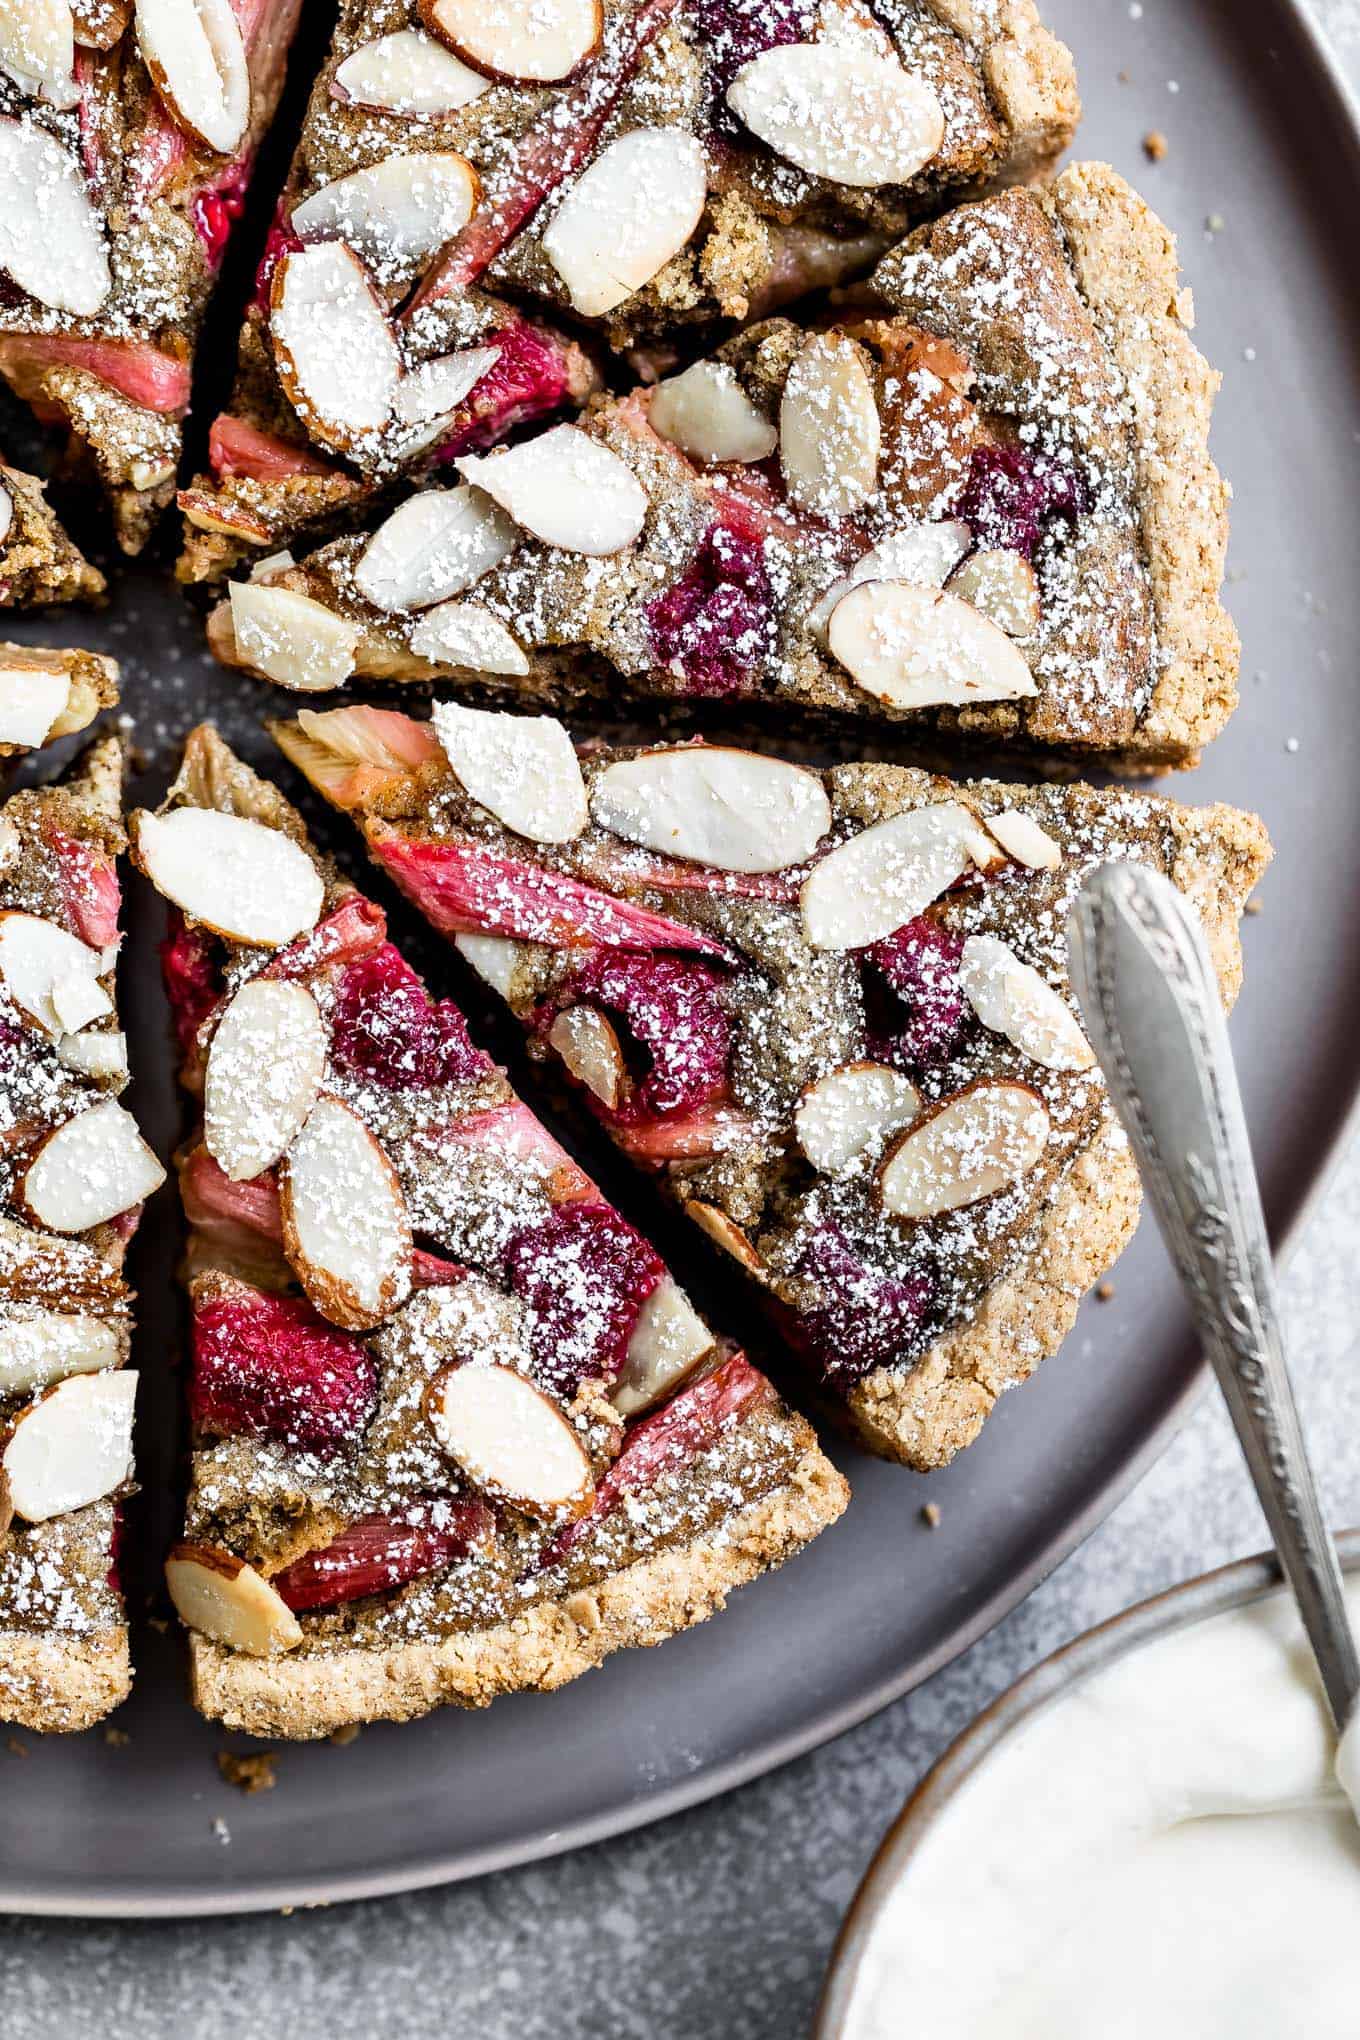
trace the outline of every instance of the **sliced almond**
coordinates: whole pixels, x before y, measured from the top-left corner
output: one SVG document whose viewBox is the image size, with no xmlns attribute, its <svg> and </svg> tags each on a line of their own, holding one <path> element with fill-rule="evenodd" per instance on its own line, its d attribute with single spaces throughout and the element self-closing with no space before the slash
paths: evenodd
<svg viewBox="0 0 1360 2040">
<path fill-rule="evenodd" d="M 564 197 L 541 239 L 542 250 L 565 285 L 573 308 L 584 316 L 603 316 L 644 286 L 689 242 L 702 216 L 707 194 L 707 157 L 696 137 L 675 128 L 638 128 L 619 137 L 601 150 Z"/>
<path fill-rule="evenodd" d="M 895 708 L 910 709 L 941 705 L 963 705 L 1033 696 L 1037 691 L 1029 666 L 1006 634 L 967 603 L 950 594 L 885 582 L 866 582 L 846 593 L 831 614 L 827 639 L 833 655 L 869 695 Z"/>
<path fill-rule="evenodd" d="M 693 458 L 704 463 L 755 463 L 773 454 L 779 438 L 774 425 L 748 396 L 729 365 L 712 361 L 698 361 L 679 375 L 663 381 L 651 396 L 647 419 L 654 431 Z"/>
<path fill-rule="evenodd" d="M 1009 549 L 982 549 L 972 554 L 949 579 L 948 593 L 966 602 L 1012 638 L 1028 638 L 1038 629 L 1041 618 L 1039 584 L 1032 564 L 1019 553 Z"/>
<path fill-rule="evenodd" d="M 293 1649 L 302 1641 L 302 1626 L 278 1593 L 258 1572 L 231 1553 L 218 1548 L 182 1543 L 173 1548 L 165 1567 L 167 1588 L 177 1612 L 186 1626 L 231 1649 L 262 1658 Z"/>
<path fill-rule="evenodd" d="M 90 1028 L 80 1032 L 63 1034 L 57 1043 L 57 1058 L 67 1069 L 98 1081 L 126 1082 L 130 1073 L 126 1035 L 120 1031 Z"/>
<path fill-rule="evenodd" d="M 801 887 L 800 900 L 805 933 L 812 947 L 822 949 L 852 949 L 878 941 L 921 913 L 962 875 L 970 863 L 968 842 L 978 825 L 969 810 L 949 801 L 890 817 L 859 832 L 819 861 Z"/>
<path fill-rule="evenodd" d="M 139 50 L 156 87 L 182 125 L 218 154 L 233 155 L 245 135 L 251 112 L 251 87 L 242 28 L 229 0 L 136 0 L 135 19 Z"/>
<path fill-rule="evenodd" d="M 321 1097 L 280 1165 L 279 1185 L 286 1254 L 311 1301 L 331 1322 L 348 1330 L 370 1330 L 397 1309 L 410 1292 L 413 1242 L 406 1202 L 391 1162 L 370 1130 L 350 1107 L 334 1097 Z"/>
<path fill-rule="evenodd" d="M 74 26 L 70 0 L 0 0 L 0 66 L 29 96 L 40 97 L 59 110 L 68 111 L 77 106 L 79 95 L 74 76 Z"/>
<path fill-rule="evenodd" d="M 310 856 L 293 839 L 259 821 L 206 809 L 183 807 L 159 816 L 142 811 L 132 819 L 136 862 L 162 895 L 181 908 L 185 914 L 231 940 L 268 948 L 280 947 L 316 924 L 324 899 L 324 883 Z"/>
<path fill-rule="evenodd" d="M 706 1235 L 750 1272 L 759 1273 L 763 1266 L 759 1255 L 746 1233 L 721 1209 L 705 1201 L 696 1199 L 687 1201 L 684 1206 L 685 1212 Z"/>
<path fill-rule="evenodd" d="M 779 871 L 810 856 L 831 826 L 831 806 L 819 775 L 805 768 L 746 750 L 703 744 L 656 751 L 609 765 L 595 777 L 590 793 L 593 820 L 624 839 L 655 851 L 720 870 L 748 873 Z"/>
<path fill-rule="evenodd" d="M 279 684 L 300 691 L 328 691 L 342 685 L 354 672 L 361 633 L 357 625 L 309 596 L 253 578 L 229 586 L 232 629 L 238 661 Z"/>
<path fill-rule="evenodd" d="M 678 1285 L 669 1275 L 663 1276 L 643 1302 L 629 1340 L 624 1365 L 609 1394 L 610 1402 L 627 1419 L 643 1412 L 672 1391 L 714 1348 L 714 1337 Z"/>
<path fill-rule="evenodd" d="M 352 249 L 375 278 L 385 283 L 416 273 L 467 222 L 476 206 L 480 187 L 476 172 L 466 158 L 454 151 L 416 151 L 395 154 L 323 185 L 292 209 L 291 226 L 307 242 L 341 241 Z"/>
<path fill-rule="evenodd" d="M 615 1029 L 601 1009 L 587 1005 L 566 1008 L 555 1017 L 547 1039 L 570 1073 L 609 1109 L 616 1108 L 624 1094 L 627 1078 L 626 1066 Z"/>
<path fill-rule="evenodd" d="M 165 1180 L 165 1169 L 143 1139 L 132 1116 L 115 1100 L 107 1099 L 84 1110 L 51 1132 L 37 1149 L 22 1178 L 20 1192 L 23 1206 L 37 1223 L 60 1235 L 78 1233 L 114 1218 L 146 1200 Z"/>
<path fill-rule="evenodd" d="M 469 933 L 458 933 L 453 936 L 454 945 L 480 979 L 507 1001 L 511 999 L 522 962 L 527 952 L 527 945 L 510 938 Z"/>
<path fill-rule="evenodd" d="M 1093 1068 L 1096 1059 L 1078 1022 L 1058 992 L 1006 942 L 994 935 L 973 935 L 964 944 L 959 980 L 974 1012 L 985 1027 L 1008 1038 L 1027 1055 L 1049 1069 L 1072 1072 Z"/>
<path fill-rule="evenodd" d="M 645 521 L 649 501 L 640 483 L 618 455 L 578 427 L 563 424 L 519 445 L 500 449 L 484 457 L 465 456 L 454 463 L 465 479 L 481 488 L 520 525 L 542 541 L 569 551 L 601 556 L 616 553 L 636 539 Z"/>
<path fill-rule="evenodd" d="M 872 382 L 856 345 L 843 334 L 815 334 L 804 343 L 789 371 L 779 409 L 779 442 L 781 467 L 790 497 L 807 510 L 824 517 L 841 517 L 860 507 L 873 492 L 877 477 L 881 428 Z"/>
<path fill-rule="evenodd" d="M 276 366 L 283 389 L 312 435 L 341 453 L 352 453 L 388 423 L 402 370 L 398 346 L 362 263 L 343 242 L 322 242 L 286 253 L 275 268 L 271 294 L 271 332 Z"/>
<path fill-rule="evenodd" d="M 508 83 L 539 84 L 564 80 L 574 73 L 599 45 L 603 23 L 601 0 L 555 0 L 548 6 L 541 0 L 420 0 L 420 15 L 428 29 L 470 65 L 492 79 Z"/>
<path fill-rule="evenodd" d="M 863 1060 L 834 1070 L 805 1087 L 794 1113 L 795 1131 L 808 1161 L 821 1173 L 837 1175 L 850 1171 L 889 1137 L 912 1123 L 920 1113 L 921 1099 L 916 1087 L 897 1070 Z"/>
<path fill-rule="evenodd" d="M 479 673 L 523 677 L 531 671 L 528 657 L 503 623 L 481 604 L 454 600 L 440 604 L 424 613 L 410 635 L 411 652 L 434 665 L 456 667 Z"/>
<path fill-rule="evenodd" d="M 0 117 L 0 188 L 6 195 L 0 210 L 0 267 L 19 288 L 53 309 L 84 317 L 96 316 L 111 289 L 111 274 L 101 227 L 74 156 L 46 130 L 30 121 Z"/>
<path fill-rule="evenodd" d="M 394 414 L 399 424 L 411 427 L 439 426 L 453 414 L 466 396 L 497 362 L 501 352 L 500 347 L 480 347 L 467 349 L 423 362 L 407 372 L 399 383 L 394 402 Z"/>
<path fill-rule="evenodd" d="M 511 1366 L 471 1363 L 453 1365 L 437 1375 L 427 1391 L 425 1404 L 428 1421 L 442 1449 L 482 1493 L 540 1517 L 584 1514 L 594 1497 L 594 1483 L 589 1459 L 574 1430 L 558 1408 L 527 1377 Z"/>
<path fill-rule="evenodd" d="M 296 559 L 290 550 L 284 548 L 254 563 L 250 568 L 248 579 L 253 583 L 267 583 L 281 578 L 296 567 Z"/>
<path fill-rule="evenodd" d="M 892 1217 L 913 1221 L 929 1219 L 989 1197 L 1024 1176 L 1042 1158 L 1050 1131 L 1049 1113 L 1038 1093 L 1024 1084 L 982 1079 L 926 1113 L 892 1145 L 878 1173 L 878 1193 L 883 1210 Z"/>
<path fill-rule="evenodd" d="M 944 140 L 945 120 L 939 97 L 925 80 L 905 70 L 895 56 L 882 55 L 858 42 L 791 44 L 769 49 L 739 68 L 727 90 L 727 103 L 752 132 L 787 160 L 811 174 L 843 185 L 868 189 L 909 182 L 933 159 Z"/>
<path fill-rule="evenodd" d="M 467 708 L 452 701 L 436 704 L 431 720 L 448 759 L 465 790 L 508 828 L 537 842 L 555 844 L 572 841 L 588 823 L 585 787 L 575 749 L 563 725 L 552 717 L 528 717 Z"/>
<path fill-rule="evenodd" d="M 808 617 L 808 629 L 824 644 L 831 615 L 844 595 L 865 581 L 900 582 L 923 588 L 941 588 L 973 542 L 970 527 L 960 520 L 924 521 L 914 522 L 891 534 L 859 559 L 846 576 L 835 582 Z"/>
<path fill-rule="evenodd" d="M 0 912 L 0 978 L 12 1002 L 37 1026 L 53 1037 L 71 1033 L 113 1012 L 113 1001 L 98 980 L 103 970 L 102 953 L 44 918 L 16 911 Z"/>
<path fill-rule="evenodd" d="M 463 486 L 449 490 L 426 490 L 401 505 L 376 531 L 354 569 L 354 585 L 365 599 L 387 612 L 427 608 L 467 589 L 509 555 L 520 541 L 516 527 L 480 488 Z"/>
<path fill-rule="evenodd" d="M 13 523 L 14 509 L 14 499 L 8 487 L 0 480 L 0 546 L 4 545 L 8 538 Z M 0 0 L 0 11 L 4 8 L 5 0 Z M 0 20 L 4 15 L 0 13 Z"/>
<path fill-rule="evenodd" d="M 1053 870 L 1061 866 L 1063 858 L 1060 846 L 1032 817 L 1020 810 L 1008 810 L 985 818 L 985 826 L 1009 857 L 1030 868 Z"/>
<path fill-rule="evenodd" d="M 13 823 L 0 815 L 0 874 L 10 870 L 18 860 L 22 850 L 22 838 Z"/>
<path fill-rule="evenodd" d="M 68 1377 L 117 1367 L 122 1357 L 123 1341 L 117 1324 L 88 1314 L 58 1312 L 35 1306 L 11 1306 L 0 1320 L 0 1396 L 28 1396 Z"/>
<path fill-rule="evenodd" d="M 257 978 L 247 982 L 234 994 L 213 1034 L 206 1065 L 204 1139 L 208 1151 L 232 1181 L 248 1181 L 274 1165 L 305 1123 L 318 1097 L 326 1062 L 327 1032 L 315 999 L 304 986 L 285 980 Z"/>
<path fill-rule="evenodd" d="M 334 71 L 331 88 L 333 95 L 359 107 L 411 116 L 431 116 L 455 111 L 473 102 L 489 89 L 489 79 L 470 68 L 442 44 L 417 29 L 406 28 L 380 37 L 353 51 Z"/>
<path fill-rule="evenodd" d="M 41 1522 L 97 1501 L 125 1484 L 133 1475 L 132 1434 L 137 1374 L 121 1370 L 75 1376 L 52 1387 L 15 1422 L 0 1457 L 0 1470 L 14 1513 L 27 1522 Z"/>
</svg>

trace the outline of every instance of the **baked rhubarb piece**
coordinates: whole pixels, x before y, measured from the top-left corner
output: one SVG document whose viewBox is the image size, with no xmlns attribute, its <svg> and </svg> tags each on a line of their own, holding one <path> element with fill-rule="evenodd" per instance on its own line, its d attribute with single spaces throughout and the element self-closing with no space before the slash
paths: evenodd
<svg viewBox="0 0 1360 2040">
<path fill-rule="evenodd" d="M 1069 141 L 1078 109 L 1069 53 L 1042 28 L 1031 0 L 976 7 L 953 0 L 898 0 L 874 13 L 843 0 L 575 0 L 551 8 L 529 0 L 348 0 L 315 94 L 242 339 L 237 392 L 213 432 L 210 473 L 182 498 L 192 530 L 183 570 L 190 579 L 215 578 L 251 547 L 270 550 L 348 509 L 396 472 L 440 466 L 497 442 L 511 426 L 581 400 L 592 386 L 588 365 L 562 334 L 583 326 L 617 349 L 698 320 L 741 319 L 858 272 L 943 194 L 997 175 L 1031 175 Z"/>
<path fill-rule="evenodd" d="M 1235 703 L 1237 637 L 1220 604 L 1227 493 L 1206 452 L 1214 376 L 1190 343 L 1170 236 L 1127 185 L 1102 165 L 1079 165 L 1045 191 L 1012 189 L 954 210 L 889 256 L 876 272 L 873 315 L 810 331 L 782 317 L 757 325 L 680 374 L 522 444 L 456 462 L 462 482 L 408 499 L 366 537 L 341 538 L 300 561 L 273 560 L 213 614 L 209 636 L 219 657 L 300 689 L 337 686 L 351 675 L 411 682 L 451 673 L 547 700 L 665 695 L 929 724 L 940 731 L 1096 755 L 1133 769 L 1189 764 Z"/>
<path fill-rule="evenodd" d="M 204 727 L 195 732 L 164 808 L 133 817 L 134 858 L 176 910 L 163 961 L 186 1082 L 203 1114 L 178 1163 L 190 1239 L 193 1454 L 185 1536 L 167 1565 L 171 1596 L 190 1630 L 195 1699 L 204 1713 L 258 1733 L 310 1738 L 357 1720 L 411 1717 L 446 1702 L 480 1706 L 506 1690 L 556 1687 L 625 1644 L 653 1643 L 714 1611 L 731 1589 L 788 1556 L 841 1513 L 848 1493 L 809 1430 L 746 1359 L 707 1329 L 657 1255 L 518 1099 L 449 1001 L 435 999 L 385 936 L 384 916 L 312 849 L 297 813 Z"/>
<path fill-rule="evenodd" d="M 0 1720 L 39 1730 L 76 1730 L 98 1720 L 126 1696 L 130 1682 L 128 1632 L 116 1575 L 119 1505 L 131 1482 L 135 1373 L 127 1368 L 132 1298 L 120 1270 L 143 1203 L 166 1174 L 117 1097 L 128 1081 L 127 1055 L 113 1000 L 121 898 L 115 860 L 125 842 L 121 821 L 121 753 L 116 739 L 96 744 L 60 785 L 17 793 L 0 809 L 0 1091 L 5 1209 L 0 1218 Z"/>
<path fill-rule="evenodd" d="M 513 1009 L 541 1057 L 553 1057 L 624 1154 L 659 1178 L 699 1227 L 763 1285 L 779 1323 L 873 1450 L 926 1470 L 974 1439 L 998 1395 L 1061 1343 L 1083 1293 L 1121 1251 L 1137 1218 L 1138 1180 L 1070 1000 L 1064 936 L 1066 912 L 1084 870 L 1108 858 L 1136 858 L 1170 875 L 1201 911 L 1228 998 L 1240 979 L 1237 915 L 1270 855 L 1261 823 L 1224 805 L 1198 811 L 1132 792 L 947 780 L 910 767 L 862 763 L 821 771 L 722 745 L 575 751 L 561 725 L 442 703 L 429 724 L 370 707 L 303 712 L 274 735 L 312 784 L 360 825 L 373 860 Z"/>
<path fill-rule="evenodd" d="M 0 277 L 0 372 L 43 421 L 62 423 L 108 493 L 119 544 L 138 552 L 172 496 L 198 329 L 233 223 L 242 210 L 256 147 L 275 110 L 301 0 L 26 0 L 9 0 L 0 11 Z"/>
<path fill-rule="evenodd" d="M 105 577 L 80 553 L 47 503 L 41 480 L 0 462 L 0 607 L 34 608 L 74 601 L 95 602 L 106 592 Z"/>
</svg>

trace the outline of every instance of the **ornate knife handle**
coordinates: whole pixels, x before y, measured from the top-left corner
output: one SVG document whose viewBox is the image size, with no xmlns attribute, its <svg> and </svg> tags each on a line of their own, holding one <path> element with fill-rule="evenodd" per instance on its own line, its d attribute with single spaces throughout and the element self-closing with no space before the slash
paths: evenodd
<svg viewBox="0 0 1360 2040">
<path fill-rule="evenodd" d="M 1070 973 L 1092 1042 L 1241 1441 L 1283 1568 L 1297 1599 L 1335 1723 L 1343 1728 L 1360 1691 L 1360 1663 L 1349 1624 L 1335 1551 L 1321 1511 L 1286 1366 L 1269 1244 L 1217 982 L 1200 926 L 1181 894 L 1164 878 L 1137 864 L 1107 862 L 1087 875 L 1069 918 Z"/>
</svg>

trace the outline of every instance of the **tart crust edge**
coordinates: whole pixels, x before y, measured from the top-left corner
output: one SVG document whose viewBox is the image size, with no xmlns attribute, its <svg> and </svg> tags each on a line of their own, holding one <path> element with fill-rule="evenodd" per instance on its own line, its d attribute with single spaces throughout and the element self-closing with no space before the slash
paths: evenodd
<svg viewBox="0 0 1360 2040">
<path fill-rule="evenodd" d="M 76 1732 L 96 1724 L 130 1695 L 132 1677 L 128 1629 L 123 1623 L 90 1637 L 80 1638 L 8 1628 L 0 1631 L 0 1721 L 39 1732 Z"/>
</svg>

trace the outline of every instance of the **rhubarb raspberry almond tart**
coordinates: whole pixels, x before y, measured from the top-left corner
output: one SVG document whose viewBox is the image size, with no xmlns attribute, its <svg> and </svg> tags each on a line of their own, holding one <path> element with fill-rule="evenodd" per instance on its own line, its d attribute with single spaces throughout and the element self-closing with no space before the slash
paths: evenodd
<svg viewBox="0 0 1360 2040">
<path fill-rule="evenodd" d="M 655 1643 L 719 1608 L 729 1591 L 790 1555 L 842 1512 L 848 1492 L 811 1433 L 744 1356 L 709 1331 L 650 1244 L 614 1210 L 471 1041 L 457 1006 L 434 998 L 385 935 L 384 916 L 312 849 L 297 813 L 204 727 L 194 733 L 165 807 L 133 818 L 134 858 L 175 909 L 163 962 L 188 1091 L 201 1101 L 201 1122 L 178 1160 L 190 1240 L 192 1465 L 184 1539 L 167 1562 L 170 1593 L 190 1631 L 195 1700 L 204 1713 L 258 1733 L 311 1738 L 353 1721 L 417 1716 L 442 1703 L 481 1705 L 508 1690 L 557 1687 L 623 1645 Z M 697 935 L 683 937 L 699 955 L 718 947 Z"/>
<path fill-rule="evenodd" d="M 64 424 L 108 493 L 119 543 L 137 552 L 172 495 L 197 333 L 233 222 L 241 212 L 256 148 L 276 105 L 301 0 L 9 0 L 0 12 L 0 276 L 0 372 L 42 420 Z"/>
<path fill-rule="evenodd" d="M 237 388 L 211 439 L 211 472 L 181 499 L 192 529 L 183 572 L 213 579 L 252 547 L 269 550 L 353 506 L 394 473 L 447 464 L 498 442 L 511 427 L 579 403 L 593 385 L 586 358 L 563 336 L 574 328 L 618 349 L 658 335 L 664 359 L 676 328 L 698 320 L 742 319 L 865 269 L 907 224 L 965 185 L 1043 168 L 1069 140 L 1078 111 L 1069 53 L 1042 28 L 1031 0 L 976 7 L 953 0 L 897 0 L 873 13 L 846 0 L 472 0 L 348 0 L 312 104 L 242 338 Z"/>
<path fill-rule="evenodd" d="M 0 1102 L 5 1210 L 0 1216 L 0 1719 L 40 1730 L 80 1730 L 124 1699 L 130 1684 L 128 1631 L 116 1573 L 120 1500 L 132 1487 L 135 1373 L 127 1368 L 132 1298 L 120 1270 L 143 1203 L 166 1174 L 117 1097 L 128 1081 L 127 1052 L 115 1009 L 114 967 L 119 941 L 122 760 L 116 740 L 104 739 L 57 786 L 16 793 L 0 811 Z"/>
<path fill-rule="evenodd" d="M 863 762 L 821 771 L 721 744 L 575 752 L 560 724 L 445 704 L 427 724 L 366 707 L 303 713 L 274 734 L 311 783 L 359 823 L 374 861 L 501 995 L 625 1154 L 659 1179 L 699 1227 L 764 1287 L 779 1323 L 873 1450 L 927 1470 L 973 1440 L 1002 1389 L 1027 1376 L 1069 1330 L 1081 1295 L 1121 1251 L 1136 1221 L 1139 1182 L 1071 1002 L 1064 934 L 1067 909 L 1085 869 L 1108 858 L 1134 858 L 1170 875 L 1201 912 L 1228 998 L 1239 983 L 1238 913 L 1270 854 L 1261 823 L 1223 805 L 1198 811 L 1129 791 L 948 780 L 906 767 Z"/>
<path fill-rule="evenodd" d="M 760 323 L 679 374 L 518 445 L 457 460 L 458 481 L 411 497 L 365 538 L 343 537 L 300 561 L 270 559 L 213 614 L 209 633 L 218 657 L 299 689 L 333 687 L 352 674 L 406 682 L 451 673 L 542 698 L 707 700 L 925 724 L 945 732 L 1103 757 L 1136 771 L 1191 763 L 1234 705 L 1238 641 L 1219 600 L 1226 536 L 1225 489 L 1206 451 L 1214 376 L 1189 341 L 1171 237 L 1128 186 L 1102 165 L 1079 165 L 1046 190 L 1009 190 L 955 209 L 886 258 L 876 274 L 873 314 L 812 331 L 783 317 Z"/>
</svg>

